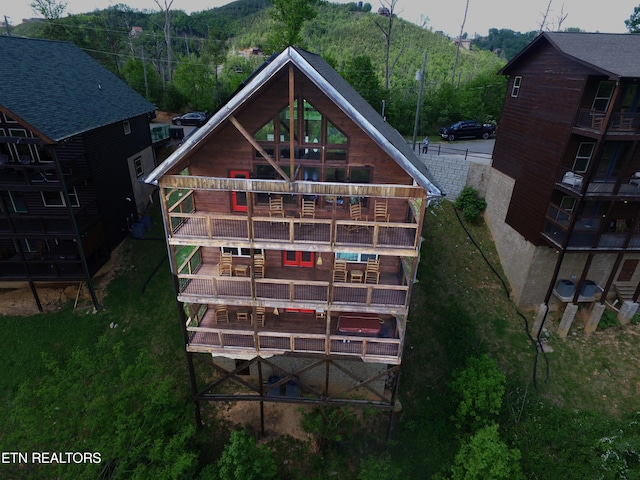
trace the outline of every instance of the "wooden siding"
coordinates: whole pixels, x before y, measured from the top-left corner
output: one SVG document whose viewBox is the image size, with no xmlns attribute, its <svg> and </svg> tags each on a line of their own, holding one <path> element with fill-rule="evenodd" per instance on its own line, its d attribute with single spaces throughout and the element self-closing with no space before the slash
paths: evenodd
<svg viewBox="0 0 640 480">
<path fill-rule="evenodd" d="M 131 131 L 127 136 L 124 132 L 123 122 L 117 122 L 84 134 L 83 139 L 86 151 L 87 160 L 98 199 L 98 207 L 107 232 L 107 242 L 110 250 L 116 247 L 122 240 L 128 236 L 131 225 L 138 219 L 138 207 L 135 203 L 135 198 L 130 177 L 127 161 L 129 157 L 151 145 L 151 136 L 147 118 L 143 115 L 129 120 Z"/>
<path fill-rule="evenodd" d="M 540 235 L 543 229 L 549 201 L 559 174 L 577 111 L 583 98 L 583 91 L 588 75 L 594 72 L 562 55 L 548 44 L 530 55 L 527 59 L 519 64 L 517 71 L 512 71 L 493 157 L 493 167 L 516 180 L 507 216 L 506 222 L 524 236 L 526 240 L 536 245 L 545 244 Z M 522 76 L 521 86 L 517 97 L 510 97 L 514 76 Z"/>
</svg>

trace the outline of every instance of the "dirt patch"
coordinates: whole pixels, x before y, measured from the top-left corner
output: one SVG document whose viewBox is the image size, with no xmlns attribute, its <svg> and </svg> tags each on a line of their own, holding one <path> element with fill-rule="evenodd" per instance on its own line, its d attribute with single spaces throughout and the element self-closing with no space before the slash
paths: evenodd
<svg viewBox="0 0 640 480">
<path fill-rule="evenodd" d="M 44 313 L 51 313 L 62 309 L 71 301 L 75 307 L 80 305 L 84 308 L 88 305 L 92 305 L 92 299 L 86 282 L 69 284 L 56 282 L 57 283 L 36 283 L 35 288 Z M 40 314 L 34 295 L 26 282 L 21 282 L 17 288 L 12 284 L 7 282 L 0 289 L 0 315 L 9 316 L 28 316 Z M 127 242 L 123 241 L 112 253 L 110 259 L 94 277 L 93 282 L 94 290 L 100 304 L 102 304 L 109 283 L 120 269 L 128 264 L 128 251 Z"/>
<path fill-rule="evenodd" d="M 305 408 L 295 404 L 268 402 L 264 402 L 264 417 L 265 437 L 261 440 L 265 441 L 271 438 L 283 435 L 289 435 L 297 440 L 306 441 L 312 441 L 312 436 L 302 430 L 301 425 L 302 415 L 300 409 Z M 259 402 L 234 402 L 227 404 L 218 410 L 220 417 L 225 420 L 234 425 L 242 426 L 244 428 L 249 427 L 256 432 L 261 432 L 260 410 L 260 406 Z"/>
</svg>

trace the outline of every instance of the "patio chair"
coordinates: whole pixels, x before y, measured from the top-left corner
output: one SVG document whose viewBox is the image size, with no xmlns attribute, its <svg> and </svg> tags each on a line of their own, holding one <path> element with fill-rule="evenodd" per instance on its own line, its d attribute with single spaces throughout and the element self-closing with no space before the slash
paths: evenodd
<svg viewBox="0 0 640 480">
<path fill-rule="evenodd" d="M 255 309 L 255 315 L 252 315 L 252 324 L 263 327 L 265 323 L 266 311 L 265 307 L 259 306 L 258 305 Z"/>
<path fill-rule="evenodd" d="M 284 218 L 284 207 L 282 198 L 269 198 L 269 213 L 270 217 L 277 216 Z"/>
<path fill-rule="evenodd" d="M 216 324 L 219 323 L 229 323 L 229 315 L 227 307 L 224 305 L 217 305 L 215 308 L 215 320 Z"/>
<path fill-rule="evenodd" d="M 256 278 L 264 278 L 264 274 L 265 260 L 264 254 L 257 254 L 255 256 L 254 254 L 253 269 L 255 277 Z"/>
<path fill-rule="evenodd" d="M 390 215 L 388 212 L 388 201 L 377 201 L 376 199 L 374 209 L 374 220 L 377 222 L 389 222 Z"/>
<path fill-rule="evenodd" d="M 379 269 L 379 259 L 368 259 L 367 262 L 365 272 L 365 283 L 370 284 L 379 284 L 379 278 L 380 274 Z"/>
<path fill-rule="evenodd" d="M 345 226 L 348 231 L 357 231 L 362 228 L 366 228 L 366 225 L 358 225 L 357 222 L 366 221 L 368 220 L 368 216 L 362 214 L 362 208 L 361 203 L 350 204 L 350 218 L 353 224 Z"/>
<path fill-rule="evenodd" d="M 315 218 L 315 209 L 316 205 L 314 200 L 306 200 L 302 199 L 302 205 L 300 215 L 301 218 Z"/>
<path fill-rule="evenodd" d="M 232 268 L 233 270 L 232 261 L 232 253 L 227 253 L 221 252 L 221 259 L 218 265 L 218 276 L 232 276 Z"/>
<path fill-rule="evenodd" d="M 333 282 L 343 282 L 343 283 L 347 282 L 347 261 L 343 259 L 334 259 L 333 276 Z"/>
</svg>

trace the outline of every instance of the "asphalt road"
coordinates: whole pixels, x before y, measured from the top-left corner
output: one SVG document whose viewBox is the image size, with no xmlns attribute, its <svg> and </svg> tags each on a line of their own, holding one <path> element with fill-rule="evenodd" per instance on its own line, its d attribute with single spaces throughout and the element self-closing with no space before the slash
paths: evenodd
<svg viewBox="0 0 640 480">
<path fill-rule="evenodd" d="M 428 153 L 432 155 L 448 155 L 446 156 L 458 155 L 463 156 L 471 161 L 490 165 L 495 142 L 495 138 L 485 140 L 481 139 L 473 140 L 463 140 L 451 142 L 445 141 L 431 144 Z"/>
</svg>

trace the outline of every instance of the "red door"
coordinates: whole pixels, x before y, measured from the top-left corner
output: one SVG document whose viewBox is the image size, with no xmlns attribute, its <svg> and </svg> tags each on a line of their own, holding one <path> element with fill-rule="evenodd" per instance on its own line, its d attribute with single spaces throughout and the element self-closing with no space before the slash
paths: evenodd
<svg viewBox="0 0 640 480">
<path fill-rule="evenodd" d="M 248 208 L 247 203 L 247 197 L 246 192 L 242 192 L 232 191 L 232 211 L 246 212 Z M 250 178 L 250 171 L 243 171 L 233 170 L 229 173 L 231 178 Z"/>
<path fill-rule="evenodd" d="M 310 268 L 314 268 L 314 252 L 296 251 L 283 251 L 283 265 L 288 266 Z M 289 312 L 314 313 L 314 310 L 288 308 L 284 311 Z"/>
<path fill-rule="evenodd" d="M 296 251 L 283 251 L 283 266 L 296 266 L 310 268 L 314 268 L 314 252 Z"/>
</svg>

